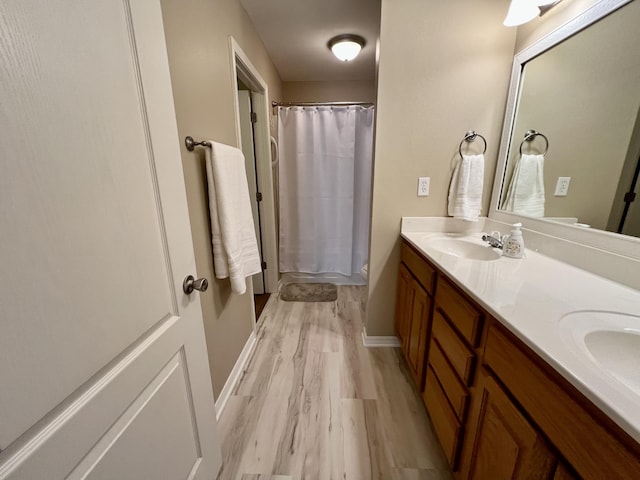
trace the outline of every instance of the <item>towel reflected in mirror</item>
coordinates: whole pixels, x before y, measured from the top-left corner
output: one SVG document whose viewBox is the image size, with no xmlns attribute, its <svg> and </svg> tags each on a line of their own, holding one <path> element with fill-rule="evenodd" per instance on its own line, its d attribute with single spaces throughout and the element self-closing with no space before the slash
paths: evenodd
<svg viewBox="0 0 640 480">
<path fill-rule="evenodd" d="M 544 155 L 540 154 L 522 154 L 515 166 L 501 209 L 518 214 L 536 217 L 544 217 L 545 211 L 545 201 L 544 178 L 543 170 L 544 164 Z"/>
</svg>

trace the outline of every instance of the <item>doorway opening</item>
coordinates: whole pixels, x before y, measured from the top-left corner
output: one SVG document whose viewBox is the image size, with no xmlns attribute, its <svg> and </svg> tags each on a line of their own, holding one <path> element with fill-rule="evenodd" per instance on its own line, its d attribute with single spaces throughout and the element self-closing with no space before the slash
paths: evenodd
<svg viewBox="0 0 640 480">
<path fill-rule="evenodd" d="M 265 274 L 264 270 L 267 264 L 264 258 L 264 251 L 262 235 L 262 218 L 260 207 L 262 200 L 262 194 L 258 180 L 257 164 L 255 153 L 255 141 L 256 133 L 253 127 L 257 121 L 257 115 L 253 107 L 253 92 L 237 77 L 238 87 L 239 110 L 242 148 L 245 159 L 245 168 L 247 175 L 252 212 L 258 248 L 262 264 L 262 271 L 252 276 L 252 281 L 254 300 L 255 319 L 257 323 L 270 295 L 265 289 Z"/>
<path fill-rule="evenodd" d="M 640 110 L 639 110 L 631 136 L 625 161 L 623 165 L 618 186 L 606 230 L 631 236 L 640 237 L 640 202 L 638 198 L 638 193 L 640 193 Z"/>
<path fill-rule="evenodd" d="M 234 93 L 236 124 L 236 144 L 243 151 L 251 199 L 253 217 L 262 263 L 262 271 L 252 277 L 250 293 L 254 295 L 253 309 L 256 323 L 270 293 L 277 292 L 278 280 L 278 266 L 275 221 L 274 195 L 271 150 L 271 136 L 269 119 L 268 86 L 234 39 L 230 37 L 230 47 L 235 86 Z"/>
<path fill-rule="evenodd" d="M 638 186 L 638 182 L 640 175 L 640 156 L 636 162 L 635 169 L 629 190 L 625 193 L 623 198 L 624 206 L 622 216 L 617 231 L 617 233 L 627 234 L 628 235 L 640 236 L 640 211 L 634 203 L 636 201 Z"/>
<path fill-rule="evenodd" d="M 255 154 L 255 134 L 253 126 L 257 120 L 257 116 L 253 108 L 252 91 L 238 78 L 238 91 L 240 124 L 241 134 L 241 149 L 245 158 L 245 168 L 247 176 L 252 213 L 258 248 L 264 269 L 263 242 L 262 242 L 260 202 L 262 201 L 262 194 L 259 187 L 257 177 L 257 164 Z M 253 291 L 254 295 L 265 294 L 264 270 L 252 276 Z"/>
</svg>

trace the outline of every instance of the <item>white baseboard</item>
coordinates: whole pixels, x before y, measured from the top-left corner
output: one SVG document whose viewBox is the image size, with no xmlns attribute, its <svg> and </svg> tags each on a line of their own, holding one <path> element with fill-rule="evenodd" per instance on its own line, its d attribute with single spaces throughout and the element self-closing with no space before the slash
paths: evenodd
<svg viewBox="0 0 640 480">
<path fill-rule="evenodd" d="M 399 340 L 396 336 L 368 336 L 366 333 L 366 329 L 363 325 L 362 338 L 364 346 L 369 348 L 380 347 L 401 347 L 401 344 Z"/>
<path fill-rule="evenodd" d="M 228 400 L 241 377 L 254 350 L 257 342 L 255 331 L 252 331 L 231 372 L 220 394 L 215 402 L 216 415 L 216 419 L 219 420 L 222 414 Z"/>
</svg>

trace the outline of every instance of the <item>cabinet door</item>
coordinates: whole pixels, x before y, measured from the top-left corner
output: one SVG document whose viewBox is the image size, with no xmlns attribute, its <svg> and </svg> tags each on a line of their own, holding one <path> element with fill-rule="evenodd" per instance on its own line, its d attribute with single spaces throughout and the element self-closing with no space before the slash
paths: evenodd
<svg viewBox="0 0 640 480">
<path fill-rule="evenodd" d="M 411 321 L 407 343 L 406 356 L 418 390 L 422 392 L 424 370 L 426 359 L 426 355 L 427 336 L 430 319 L 431 307 L 431 299 L 423 288 L 415 281 L 415 280 L 411 280 L 411 295 L 413 300 L 411 312 Z"/>
<path fill-rule="evenodd" d="M 494 480 L 541 479 L 553 479 L 556 460 L 542 437 L 520 412 L 498 385 L 492 377 L 485 375 L 480 378 L 479 389 L 482 398 L 473 452 L 469 479 L 481 480 L 490 479 Z"/>
<path fill-rule="evenodd" d="M 408 334 L 407 330 L 410 324 L 411 306 L 411 302 L 412 300 L 410 295 L 411 285 L 411 276 L 407 268 L 401 262 L 399 271 L 397 292 L 396 307 L 395 330 L 398 337 L 405 351 L 406 349 Z"/>
</svg>

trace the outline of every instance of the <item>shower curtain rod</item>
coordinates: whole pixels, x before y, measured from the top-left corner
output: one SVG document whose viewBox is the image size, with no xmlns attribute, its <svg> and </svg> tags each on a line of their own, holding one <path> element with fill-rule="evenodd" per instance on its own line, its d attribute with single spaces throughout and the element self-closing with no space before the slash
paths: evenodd
<svg viewBox="0 0 640 480">
<path fill-rule="evenodd" d="M 278 102 L 272 101 L 272 107 L 275 115 L 275 109 L 280 106 L 284 107 L 295 106 L 375 106 L 375 104 L 371 102 Z"/>
</svg>

